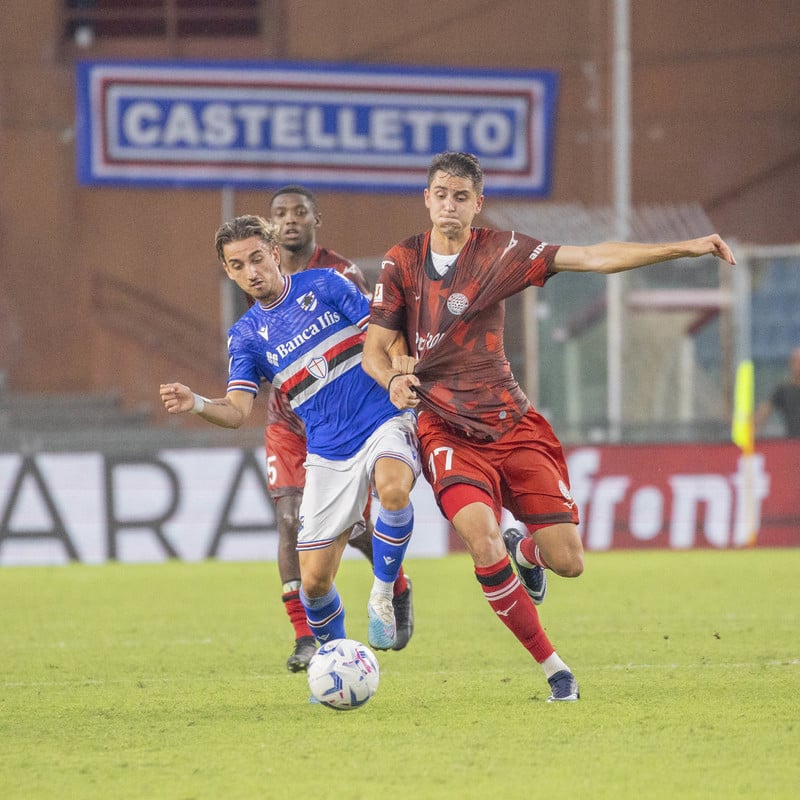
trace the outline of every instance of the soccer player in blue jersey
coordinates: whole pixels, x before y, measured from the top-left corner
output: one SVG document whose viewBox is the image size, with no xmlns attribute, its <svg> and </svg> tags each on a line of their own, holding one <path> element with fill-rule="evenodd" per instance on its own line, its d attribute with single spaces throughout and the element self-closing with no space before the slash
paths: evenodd
<svg viewBox="0 0 800 800">
<path fill-rule="evenodd" d="M 267 464 L 268 490 L 275 506 L 278 541 L 277 565 L 282 588 L 281 597 L 287 615 L 294 629 L 295 639 L 293 651 L 287 660 L 287 669 L 294 672 L 305 670 L 317 647 L 300 600 L 300 574 L 297 538 L 300 505 L 305 484 L 306 436 L 303 422 L 292 409 L 286 393 L 271 389 L 268 394 L 265 445 Z M 286 276 L 310 269 L 332 268 L 349 279 L 370 299 L 371 293 L 366 278 L 357 265 L 337 252 L 319 245 L 315 237 L 323 219 L 315 196 L 307 187 L 291 184 L 280 188 L 272 195 L 269 206 L 269 220 L 278 226 L 281 272 Z M 392 592 L 397 631 L 394 650 L 403 649 L 408 643 L 414 630 L 412 583 L 401 567 Z M 364 510 L 364 520 L 358 524 L 349 539 L 349 545 L 363 554 L 370 564 L 373 560 L 371 506 Z M 257 301 L 248 295 L 248 307 Z"/>
<path fill-rule="evenodd" d="M 393 647 L 397 636 L 391 593 L 413 530 L 413 510 L 409 494 L 420 471 L 414 412 L 397 410 L 384 390 L 360 366 L 370 303 L 354 284 L 332 269 L 318 269 L 282 276 L 277 226 L 256 215 L 233 218 L 218 229 L 214 244 L 227 276 L 257 302 L 229 329 L 229 375 L 225 397 L 206 399 L 180 383 L 161 384 L 160 392 L 166 411 L 173 414 L 193 412 L 215 425 L 238 429 L 250 414 L 263 380 L 285 394 L 294 410 L 305 424 L 307 440 L 306 483 L 300 510 L 300 526 L 297 539 L 301 579 L 300 595 L 311 629 L 319 642 L 345 637 L 345 611 L 334 581 L 350 530 L 360 521 L 372 487 L 376 492 L 380 506 L 373 536 L 373 584 L 368 603 L 368 644 L 382 651 Z"/>
</svg>

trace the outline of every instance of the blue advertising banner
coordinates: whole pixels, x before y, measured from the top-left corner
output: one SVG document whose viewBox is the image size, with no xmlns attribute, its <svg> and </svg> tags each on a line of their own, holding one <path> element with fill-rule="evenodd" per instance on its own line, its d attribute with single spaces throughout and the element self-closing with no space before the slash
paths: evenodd
<svg viewBox="0 0 800 800">
<path fill-rule="evenodd" d="M 421 190 L 432 154 L 449 149 L 475 153 L 491 177 L 491 194 L 546 196 L 550 192 L 552 138 L 558 75 L 548 71 L 492 71 L 311 63 L 241 62 L 115 62 L 87 61 L 77 63 L 77 172 L 81 185 L 262 188 L 294 183 L 342 191 L 401 192 Z"/>
</svg>

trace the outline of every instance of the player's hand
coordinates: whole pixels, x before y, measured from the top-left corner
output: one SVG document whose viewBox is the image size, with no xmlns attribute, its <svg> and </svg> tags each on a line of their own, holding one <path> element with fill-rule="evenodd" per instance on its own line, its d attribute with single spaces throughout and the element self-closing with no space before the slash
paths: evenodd
<svg viewBox="0 0 800 800">
<path fill-rule="evenodd" d="M 732 265 L 736 265 L 736 260 L 731 249 L 723 239 L 717 234 L 713 234 L 693 241 L 698 245 L 697 255 L 702 255 L 709 254 L 722 259 Z"/>
<path fill-rule="evenodd" d="M 392 357 L 392 367 L 393 371 L 404 375 L 409 374 L 413 374 L 416 363 L 418 359 L 409 355 L 396 355 Z"/>
<path fill-rule="evenodd" d="M 190 388 L 179 383 L 160 384 L 160 395 L 165 408 L 168 413 L 177 414 L 190 411 L 194 405 L 194 396 Z"/>
<path fill-rule="evenodd" d="M 420 385 L 419 379 L 414 374 L 406 374 L 397 372 L 391 380 L 389 387 L 389 396 L 392 403 L 399 409 L 403 410 L 416 408 L 420 402 L 419 398 L 416 393 L 416 387 Z"/>
</svg>

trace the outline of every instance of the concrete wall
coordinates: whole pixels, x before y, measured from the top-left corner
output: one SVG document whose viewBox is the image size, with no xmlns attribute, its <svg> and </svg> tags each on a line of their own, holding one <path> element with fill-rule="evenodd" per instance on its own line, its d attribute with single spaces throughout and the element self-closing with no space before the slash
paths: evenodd
<svg viewBox="0 0 800 800">
<path fill-rule="evenodd" d="M 598 0 L 438 3 L 410 0 L 399 7 L 387 1 L 263 2 L 269 24 L 257 40 L 102 41 L 82 50 L 62 39 L 61 3 L 54 0 L 5 0 L 0 35 L 0 372 L 6 372 L 6 387 L 18 391 L 118 391 L 129 406 L 151 405 L 158 421 L 157 384 L 164 379 L 181 379 L 212 396 L 222 393 L 225 375 L 217 369 L 217 342 L 208 342 L 209 358 L 186 364 L 170 331 L 184 332 L 196 322 L 198 335 L 213 337 L 220 326 L 220 274 L 211 241 L 223 209 L 220 192 L 79 187 L 75 181 L 73 64 L 75 58 L 241 58 L 557 69 L 561 76 L 552 200 L 601 204 L 611 200 L 610 103 L 611 3 Z M 636 1 L 632 6 L 633 119 L 633 202 L 700 202 L 724 237 L 760 244 L 799 241 L 800 171 L 800 53 L 796 39 L 800 24 L 800 3 L 776 0 L 750 4 Z M 392 244 L 427 225 L 421 197 L 332 193 L 321 196 L 324 221 L 320 241 L 352 257 L 378 257 Z M 98 282 L 120 279 L 134 284 L 161 306 L 137 305 L 126 315 L 97 311 Z M 264 211 L 266 193 L 240 192 L 234 196 L 234 213 Z"/>
</svg>

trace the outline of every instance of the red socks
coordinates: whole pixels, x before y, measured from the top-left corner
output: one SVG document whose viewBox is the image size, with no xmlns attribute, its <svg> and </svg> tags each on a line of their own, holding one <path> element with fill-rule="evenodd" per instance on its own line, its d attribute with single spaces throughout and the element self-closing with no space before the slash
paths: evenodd
<svg viewBox="0 0 800 800">
<path fill-rule="evenodd" d="M 408 585 L 403 567 L 401 567 L 393 587 L 393 597 L 396 597 L 401 594 L 407 589 Z"/>
<path fill-rule="evenodd" d="M 490 606 L 500 619 L 511 631 L 539 664 L 555 652 L 541 625 L 537 611 L 526 591 L 519 581 L 506 555 L 500 561 L 490 567 L 475 567 L 476 577 Z"/>
<path fill-rule="evenodd" d="M 313 637 L 314 635 L 307 623 L 306 612 L 299 598 L 299 589 L 295 589 L 282 594 L 282 600 L 285 605 L 285 610 L 294 629 L 296 639 L 303 637 Z"/>
<path fill-rule="evenodd" d="M 549 567 L 541 553 L 539 547 L 531 537 L 525 536 L 519 545 L 519 551 L 523 558 L 532 565 L 548 569 Z"/>
</svg>

